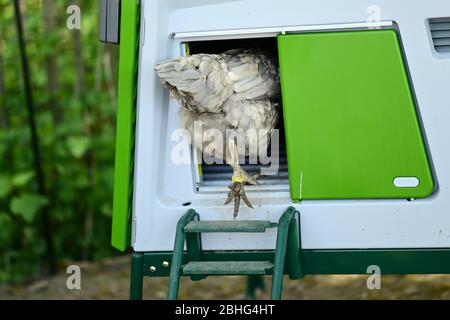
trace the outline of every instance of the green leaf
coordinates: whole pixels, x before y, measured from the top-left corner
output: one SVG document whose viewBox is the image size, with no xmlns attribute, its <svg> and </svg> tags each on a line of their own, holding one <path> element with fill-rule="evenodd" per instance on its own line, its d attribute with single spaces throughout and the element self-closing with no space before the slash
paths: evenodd
<svg viewBox="0 0 450 320">
<path fill-rule="evenodd" d="M 112 217 L 112 208 L 110 202 L 106 202 L 108 203 L 104 203 L 101 207 L 101 211 L 102 215 L 109 218 Z"/>
<path fill-rule="evenodd" d="M 9 195 L 12 190 L 13 186 L 11 182 L 9 177 L 5 176 L 0 176 L 0 199 L 5 198 Z"/>
<path fill-rule="evenodd" d="M 86 188 L 90 186 L 90 181 L 88 177 L 84 174 L 77 174 L 77 175 L 73 180 L 74 184 L 77 188 L 82 189 Z"/>
<path fill-rule="evenodd" d="M 3 212 L 0 212 L 0 247 L 4 248 L 9 246 L 12 242 L 15 230 L 15 226 L 13 221 L 9 215 Z"/>
<path fill-rule="evenodd" d="M 89 149 L 90 141 L 88 138 L 84 137 L 72 137 L 68 139 L 68 144 L 69 150 L 72 156 L 78 159 L 82 158 L 86 153 Z"/>
<path fill-rule="evenodd" d="M 0 158 L 3 158 L 8 148 L 7 144 L 3 141 L 5 139 L 1 139 L 0 148 Z"/>
<path fill-rule="evenodd" d="M 12 183 L 14 187 L 19 188 L 27 186 L 33 179 L 35 175 L 33 171 L 29 171 L 27 172 L 19 173 L 12 178 Z"/>
<path fill-rule="evenodd" d="M 48 200 L 46 198 L 39 195 L 25 194 L 18 197 L 13 198 L 11 202 L 10 207 L 11 211 L 16 215 L 22 217 L 26 222 L 30 223 L 34 220 L 36 216 L 43 207 L 48 204 Z"/>
</svg>

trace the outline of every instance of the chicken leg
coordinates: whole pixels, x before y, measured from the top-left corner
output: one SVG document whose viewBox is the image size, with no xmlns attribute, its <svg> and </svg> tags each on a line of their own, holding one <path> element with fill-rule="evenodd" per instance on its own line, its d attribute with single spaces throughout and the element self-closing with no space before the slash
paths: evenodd
<svg viewBox="0 0 450 320">
<path fill-rule="evenodd" d="M 225 205 L 230 204 L 234 199 L 234 210 L 233 217 L 235 221 L 239 213 L 241 198 L 248 207 L 254 209 L 251 203 L 246 195 L 244 187 L 245 184 L 255 185 L 259 184 L 257 182 L 259 175 L 250 176 L 240 165 L 239 162 L 239 157 L 237 148 L 236 144 L 232 139 L 229 142 L 230 157 L 230 161 L 228 163 L 233 169 L 232 183 L 229 188 L 230 190 Z"/>
</svg>

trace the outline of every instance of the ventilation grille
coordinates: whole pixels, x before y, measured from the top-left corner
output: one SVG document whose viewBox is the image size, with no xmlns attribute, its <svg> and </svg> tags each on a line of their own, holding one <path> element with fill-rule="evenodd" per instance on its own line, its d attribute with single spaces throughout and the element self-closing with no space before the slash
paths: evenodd
<svg viewBox="0 0 450 320">
<path fill-rule="evenodd" d="M 203 177 L 203 183 L 200 185 L 204 187 L 211 186 L 228 186 L 230 183 L 232 172 L 231 167 L 227 165 L 202 165 Z M 279 161 L 279 170 L 277 175 L 271 176 L 263 176 L 258 179 L 258 183 L 262 185 L 283 185 L 288 184 L 288 173 L 287 166 L 286 153 L 281 151 Z M 252 165 L 246 164 L 241 166 L 247 172 L 252 175 L 260 173 L 260 168 L 266 166 L 256 165 Z"/>
<path fill-rule="evenodd" d="M 432 38 L 435 50 L 440 53 L 450 53 L 450 18 L 435 18 L 429 20 L 429 24 Z"/>
<path fill-rule="evenodd" d="M 202 170 L 203 174 L 202 181 L 198 187 L 227 187 L 230 183 L 232 172 L 231 167 L 227 165 L 208 165 L 202 164 Z M 273 176 L 262 176 L 258 179 L 258 183 L 262 186 L 279 186 L 281 185 L 288 186 L 288 172 L 286 150 L 284 139 L 280 139 L 279 162 L 279 170 L 277 174 Z M 245 164 L 241 166 L 247 172 L 252 175 L 260 173 L 261 165 L 255 165 Z"/>
</svg>

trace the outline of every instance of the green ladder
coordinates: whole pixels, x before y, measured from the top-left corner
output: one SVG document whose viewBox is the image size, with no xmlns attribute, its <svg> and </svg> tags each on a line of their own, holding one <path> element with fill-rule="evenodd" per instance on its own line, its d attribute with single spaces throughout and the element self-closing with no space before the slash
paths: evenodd
<svg viewBox="0 0 450 320">
<path fill-rule="evenodd" d="M 301 240 L 299 227 L 300 217 L 298 212 L 293 207 L 289 207 L 282 216 L 277 224 L 269 221 L 200 221 L 200 216 L 195 210 L 191 209 L 178 221 L 170 274 L 168 300 L 177 300 L 181 276 L 190 276 L 193 281 L 200 281 L 209 276 L 247 275 L 252 277 L 266 275 L 272 275 L 272 284 L 271 299 L 280 301 L 282 293 L 283 277 L 287 273 L 291 279 L 301 279 L 304 275 L 301 260 Z M 245 254 L 240 256 L 238 261 L 206 261 L 202 248 L 201 233 L 264 233 L 271 228 L 278 228 L 276 248 L 272 261 L 253 261 L 246 258 Z M 185 244 L 187 249 L 185 254 Z"/>
</svg>

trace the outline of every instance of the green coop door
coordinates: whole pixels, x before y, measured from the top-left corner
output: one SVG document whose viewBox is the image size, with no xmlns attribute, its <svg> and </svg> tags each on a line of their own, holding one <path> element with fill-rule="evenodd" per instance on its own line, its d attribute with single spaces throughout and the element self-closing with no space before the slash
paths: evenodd
<svg viewBox="0 0 450 320">
<path fill-rule="evenodd" d="M 278 40 L 290 186 L 292 199 L 298 201 L 310 199 L 420 198 L 430 196 L 434 189 L 434 183 L 407 73 L 396 31 L 392 30 L 369 30 L 365 31 L 353 31 L 281 35 Z"/>
</svg>

